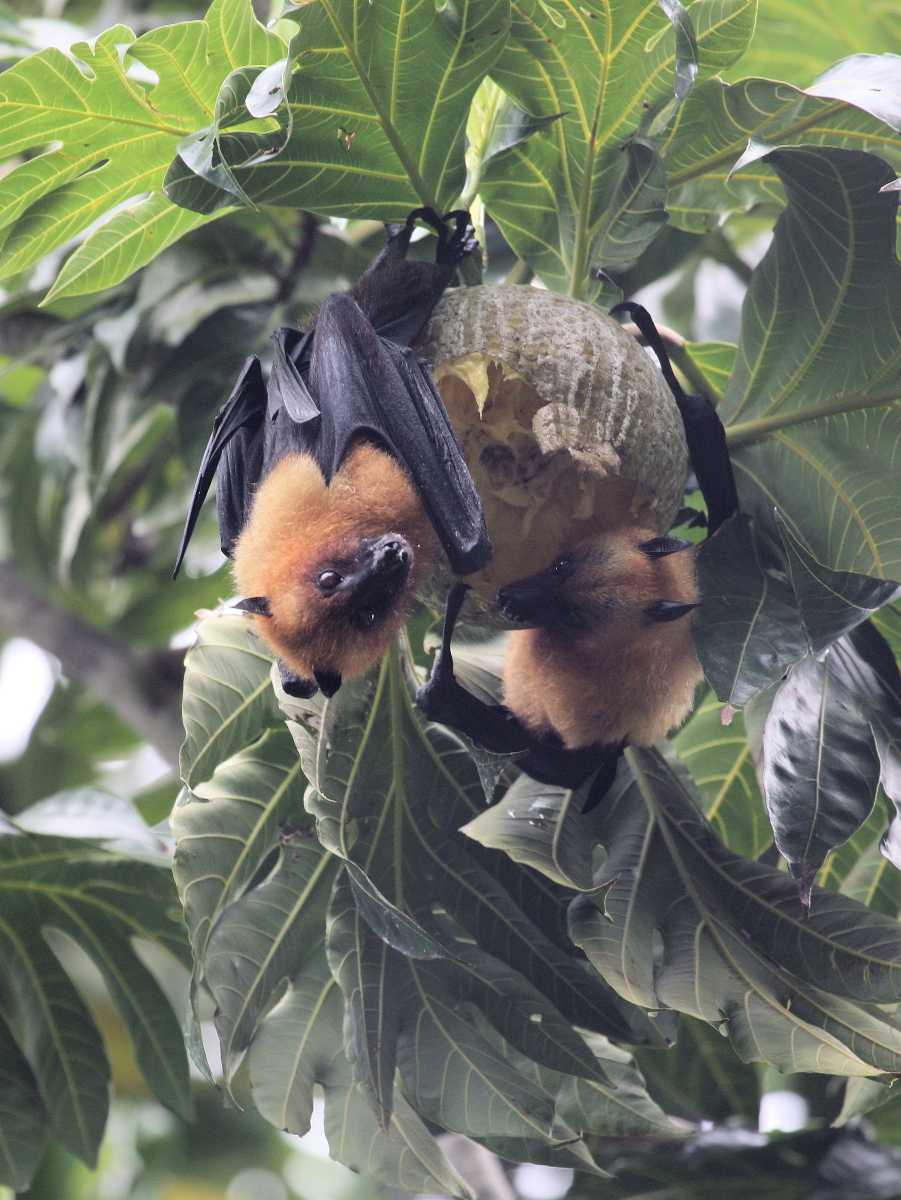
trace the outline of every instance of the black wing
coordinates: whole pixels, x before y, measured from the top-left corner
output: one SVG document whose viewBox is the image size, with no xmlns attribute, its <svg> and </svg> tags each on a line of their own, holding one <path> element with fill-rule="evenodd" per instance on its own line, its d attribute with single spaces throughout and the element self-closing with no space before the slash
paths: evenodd
<svg viewBox="0 0 901 1200">
<path fill-rule="evenodd" d="M 316 397 L 320 412 L 319 435 L 314 453 L 327 479 L 333 477 L 354 439 L 364 438 L 382 444 L 408 471 L 455 573 L 468 574 L 486 564 L 491 552 L 479 498 L 440 397 L 424 364 L 407 348 L 379 335 L 352 296 L 340 294 L 329 297 L 319 311 L 308 376 L 309 391 Z"/>
<path fill-rule="evenodd" d="M 480 500 L 428 369 L 406 348 L 422 329 L 460 261 L 475 245 L 467 213 L 452 213 L 455 229 L 430 210 L 415 210 L 403 226 L 391 229 L 386 247 L 350 293 L 327 297 L 310 332 L 282 328 L 276 333 L 273 365 L 266 389 L 257 359 L 250 359 L 230 397 L 218 415 L 198 475 L 176 567 L 177 571 L 220 458 L 219 501 L 220 534 L 224 553 L 229 554 L 247 516 L 253 488 L 278 459 L 293 451 L 313 455 L 329 482 L 354 439 L 360 437 L 382 444 L 409 472 L 455 573 L 466 574 L 481 568 L 491 556 Z M 435 263 L 405 260 L 416 218 L 433 225 L 440 235 Z"/>
<path fill-rule="evenodd" d="M 266 389 L 258 359 L 252 356 L 246 362 L 233 391 L 218 413 L 199 468 L 173 574 L 177 575 L 200 511 L 224 451 L 228 450 L 220 478 L 218 508 L 221 540 L 224 552 L 228 553 L 242 526 L 244 514 L 250 499 L 250 490 L 257 481 L 262 463 L 262 424 L 266 409 Z"/>
<path fill-rule="evenodd" d="M 710 399 L 700 394 L 685 394 L 672 368 L 667 350 L 651 316 L 643 306 L 629 301 L 610 308 L 611 314 L 626 313 L 631 317 L 655 354 L 682 416 L 691 463 L 708 509 L 708 531 L 711 536 L 724 521 L 738 511 L 738 498 L 723 425 Z"/>
</svg>

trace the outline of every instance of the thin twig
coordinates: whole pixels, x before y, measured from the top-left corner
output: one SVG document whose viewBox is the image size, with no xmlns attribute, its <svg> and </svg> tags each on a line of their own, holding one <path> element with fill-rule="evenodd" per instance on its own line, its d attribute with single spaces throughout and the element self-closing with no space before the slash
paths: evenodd
<svg viewBox="0 0 901 1200">
<path fill-rule="evenodd" d="M 318 220 L 312 213 L 301 212 L 297 238 L 294 243 L 291 259 L 279 276 L 278 287 L 274 300 L 275 305 L 285 303 L 293 294 L 298 278 L 310 260 L 315 244 L 318 227 Z"/>
</svg>

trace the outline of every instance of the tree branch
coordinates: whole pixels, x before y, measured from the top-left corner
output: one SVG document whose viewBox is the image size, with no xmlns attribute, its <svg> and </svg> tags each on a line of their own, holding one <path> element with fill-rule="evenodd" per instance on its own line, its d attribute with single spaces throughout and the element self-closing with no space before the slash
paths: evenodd
<svg viewBox="0 0 901 1200">
<path fill-rule="evenodd" d="M 177 764 L 183 733 L 180 716 L 181 664 L 169 651 L 137 651 L 126 642 L 89 624 L 81 618 L 46 601 L 35 592 L 10 562 L 0 562 L 0 624 L 7 632 L 25 637 L 59 658 L 65 671 L 111 707 L 171 763 Z"/>
</svg>

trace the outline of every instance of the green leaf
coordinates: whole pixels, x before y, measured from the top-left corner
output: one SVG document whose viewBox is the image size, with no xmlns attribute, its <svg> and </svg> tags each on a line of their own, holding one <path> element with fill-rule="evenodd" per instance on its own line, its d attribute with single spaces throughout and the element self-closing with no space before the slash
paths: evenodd
<svg viewBox="0 0 901 1200">
<path fill-rule="evenodd" d="M 692 343 L 685 344 L 684 350 L 690 361 L 699 373 L 704 385 L 700 388 L 718 401 L 722 396 L 728 383 L 729 378 L 734 368 L 736 348 L 733 344 L 724 342 Z"/>
<path fill-rule="evenodd" d="M 811 656 L 792 667 L 786 680 L 777 690 L 764 730 L 763 786 L 776 843 L 793 873 L 801 880 L 802 896 L 829 851 L 844 842 L 865 822 L 873 807 L 880 778 L 880 765 L 866 704 L 869 697 L 866 667 L 849 638 L 835 643 L 821 659 Z"/>
<path fill-rule="evenodd" d="M 325 706 L 318 740 L 297 728 L 305 770 L 314 787 L 306 802 L 316 817 L 319 837 L 330 850 L 362 868 L 379 892 L 444 942 L 437 919 L 446 915 L 482 947 L 538 991 L 568 1020 L 590 1030 L 628 1032 L 623 1017 L 599 980 L 593 987 L 579 964 L 542 931 L 542 923 L 559 927 L 559 900 L 553 892 L 545 893 L 522 868 L 498 872 L 496 860 L 456 831 L 484 807 L 478 771 L 458 740 L 437 726 L 425 723 L 413 706 L 409 660 L 391 652 L 378 672 L 344 685 Z M 457 981 L 465 990 L 475 983 L 466 969 Z M 463 955 L 455 929 L 454 955 Z"/>
<path fill-rule="evenodd" d="M 724 702 L 739 708 L 747 704 L 758 692 L 780 679 L 788 666 L 808 654 L 809 642 L 788 577 L 770 557 L 765 557 L 754 521 L 738 513 L 705 542 L 699 555 L 698 570 L 702 598 L 696 630 L 698 656 L 715 694 Z"/>
<path fill-rule="evenodd" d="M 746 734 L 744 719 L 740 712 L 729 713 L 728 724 L 723 721 L 723 705 L 709 692 L 673 742 L 679 758 L 692 773 L 694 782 L 702 798 L 705 815 L 724 845 L 745 857 L 756 858 L 772 844 L 772 834 L 758 784 L 752 749 Z"/>
<path fill-rule="evenodd" d="M 867 1076 L 895 1068 L 901 1054 L 901 1035 L 893 1022 L 869 1002 L 894 998 L 901 947 L 898 925 L 844 898 L 820 892 L 806 921 L 790 878 L 780 872 L 730 853 L 718 843 L 682 785 L 655 751 L 628 749 L 625 753 L 634 778 L 624 777 L 604 803 L 603 821 L 594 835 L 609 851 L 597 883 L 608 883 L 602 895 L 576 897 L 571 910 L 571 933 L 600 972 L 629 1001 L 651 1007 L 670 1007 L 725 1029 L 742 1059 L 769 1061 L 783 1069 Z"/>
<path fill-rule="evenodd" d="M 100 971 L 132 1037 L 139 1066 L 158 1098 L 184 1117 L 191 1112 L 187 1061 L 179 1024 L 159 986 L 132 949 L 132 938 L 147 940 L 182 956 L 184 947 L 182 929 L 172 913 L 173 894 L 167 873 L 152 866 L 113 856 L 67 839 L 6 833 L 0 839 L 0 932 L 6 984 L 0 1009 L 32 1071 L 46 1115 L 36 1108 L 32 1117 L 67 1149 L 90 1165 L 95 1161 L 108 1110 L 109 1068 L 100 1036 L 78 993 L 51 948 L 50 931 L 61 932 L 85 950 Z"/>
<path fill-rule="evenodd" d="M 635 1056 L 652 1097 L 669 1113 L 693 1120 L 725 1121 L 738 1115 L 756 1124 L 759 1109 L 760 1089 L 757 1068 L 738 1061 L 728 1039 L 708 1024 L 683 1015 L 679 1020 L 676 1046 L 664 1049 L 639 1048 Z"/>
<path fill-rule="evenodd" d="M 896 79 L 901 62 L 897 55 L 857 55 L 840 62 L 805 91 L 765 78 L 748 78 L 731 85 L 714 78 L 697 87 L 680 110 L 662 148 L 668 183 L 667 208 L 673 222 L 681 228 L 698 234 L 716 228 L 725 213 L 750 210 L 758 205 L 780 210 L 786 201 L 778 172 L 763 157 L 778 147 L 825 147 L 874 153 L 897 168 L 901 162 L 901 141 L 896 132 L 901 103 L 888 81 Z"/>
<path fill-rule="evenodd" d="M 789 529 L 778 508 L 770 516 L 781 538 L 782 548 L 769 544 L 750 518 L 738 513 L 702 547 L 699 561 L 702 601 L 695 631 L 699 656 L 707 677 L 719 697 L 733 705 L 744 705 L 759 691 L 781 680 L 787 668 L 811 655 L 819 655 L 900 593 L 897 583 L 852 572 L 832 570 L 816 560 Z"/>
<path fill-rule="evenodd" d="M 148 197 L 113 215 L 81 243 L 66 260 L 43 302 L 48 305 L 62 298 L 87 294 L 113 287 L 149 263 L 165 250 L 193 230 L 223 215 L 222 210 L 206 216 L 175 206 L 162 192 L 155 192 Z"/>
<path fill-rule="evenodd" d="M 0 271 L 7 276 L 17 273 L 77 235 L 120 204 L 150 193 L 150 197 L 122 212 L 88 236 L 63 271 L 52 297 L 80 294 L 116 284 L 190 230 L 204 223 L 205 218 L 179 211 L 158 192 L 179 142 L 197 127 L 209 124 L 220 83 L 236 62 L 263 66 L 284 55 L 284 44 L 256 22 L 249 0 L 215 0 L 203 22 L 191 21 L 153 29 L 138 39 L 124 24 L 105 31 L 93 44 L 76 44 L 69 55 L 50 48 L 21 61 L 4 73 L 0 93 L 0 160 L 38 150 L 42 152 L 16 165 L 0 183 L 0 225 L 6 229 Z M 148 88 L 129 77 L 128 69 L 135 60 L 157 73 L 160 82 Z"/>
<path fill-rule="evenodd" d="M 275 1009 L 264 1020 L 248 1054 L 250 1082 L 254 1101 L 263 1115 L 278 1128 L 302 1134 L 309 1129 L 313 1105 L 313 1086 L 320 1083 L 325 1095 L 325 1128 L 332 1156 L 357 1171 L 362 1171 L 389 1186 L 411 1191 L 431 1191 L 460 1198 L 470 1196 L 469 1190 L 452 1168 L 418 1116 L 399 1094 L 387 1129 L 381 1129 L 359 1086 L 354 1084 L 350 1066 L 341 1047 L 342 1004 L 338 985 L 331 975 L 320 944 Z"/>
<path fill-rule="evenodd" d="M 817 561 L 793 535 L 777 510 L 775 515 L 785 551 L 792 586 L 813 654 L 819 655 L 844 634 L 849 632 L 883 606 L 901 595 L 901 586 L 891 581 L 845 571 L 833 571 Z"/>
<path fill-rule="evenodd" d="M 506 1038 L 532 1059 L 569 1074 L 597 1076 L 599 1069 L 568 1021 L 612 1027 L 629 1037 L 628 1027 L 603 990 L 591 987 L 581 968 L 542 933 L 496 876 L 488 873 L 454 828 L 481 805 L 481 789 L 476 768 L 457 743 L 435 726 L 425 725 L 413 710 L 407 666 L 392 651 L 377 676 L 345 684 L 325 708 L 317 745 L 309 734 L 300 734 L 305 766 L 317 789 L 308 799 L 325 845 L 361 869 L 390 904 L 404 909 L 447 949 L 444 959 L 403 958 L 375 940 L 348 884 L 337 887 L 329 924 L 328 951 L 350 1007 L 346 1048 L 361 1058 L 358 1076 L 371 1090 L 377 1111 L 390 1114 L 394 1054 L 404 1078 L 405 1096 L 421 1113 L 472 1136 L 551 1136 L 548 1113 L 536 1120 L 523 1111 L 520 1085 L 499 1063 L 468 1022 L 450 1015 L 474 1006 Z M 438 1098 L 411 1064 L 426 1054 L 455 1074 L 471 1061 L 470 1105 L 459 1110 L 453 1097 Z M 393 1004 L 386 1011 L 378 998 L 391 995 Z"/>
<path fill-rule="evenodd" d="M 877 159 L 850 151 L 825 150 L 782 150 L 767 157 L 785 183 L 790 204 L 776 226 L 773 244 L 755 271 L 745 302 L 738 359 L 720 413 L 727 427 L 743 505 L 767 526 L 775 505 L 793 536 L 820 562 L 834 568 L 885 578 L 901 577 L 901 484 L 893 463 L 901 428 L 901 410 L 896 400 L 901 379 L 901 349 L 894 320 L 901 297 L 901 270 L 894 253 L 896 197 L 877 190 L 891 173 Z"/>
<path fill-rule="evenodd" d="M 0 1018 L 0 1133 L 0 1184 L 17 1192 L 26 1190 L 40 1161 L 46 1141 L 48 1117 L 31 1067 L 16 1043 L 6 1022 Z"/>
<path fill-rule="evenodd" d="M 182 749 L 180 774 L 189 789 L 210 778 L 217 764 L 248 745 L 278 720 L 271 684 L 272 659 L 252 632 L 245 617 L 224 616 L 201 624 L 196 645 L 187 653 L 183 708 L 186 739 Z"/>
<path fill-rule="evenodd" d="M 585 838 L 581 815 L 593 778 L 574 791 L 536 781 L 522 773 L 506 791 L 501 802 L 490 807 L 462 827 L 461 831 L 485 847 L 504 851 L 515 861 L 535 868 L 562 886 L 576 891 L 593 888 L 592 848 Z M 551 839 L 546 836 L 548 826 L 554 831 Z"/>
<path fill-rule="evenodd" d="M 290 206 L 347 217 L 401 220 L 414 206 L 429 205 L 443 211 L 461 191 L 464 179 L 464 133 L 470 101 L 504 44 L 509 26 L 509 0 L 461 0 L 457 4 L 408 6 L 403 0 L 381 0 L 377 7 L 366 0 L 317 0 L 294 11 L 301 31 L 292 44 L 294 74 L 287 92 L 286 109 L 279 109 L 280 128 L 276 133 L 223 135 L 220 140 L 221 165 L 251 201 Z M 166 190 L 175 201 L 191 206 L 210 203 L 208 189 L 198 194 L 195 182 L 180 167 L 171 174 Z M 203 181 L 216 181 L 209 171 Z"/>
<path fill-rule="evenodd" d="M 860 51 L 877 51 L 887 46 L 898 45 L 901 40 L 901 19 L 893 0 L 875 0 L 863 7 L 854 0 L 758 0 L 757 22 L 750 45 L 730 75 L 757 75 L 805 85 L 837 60 Z"/>
<path fill-rule="evenodd" d="M 684 31 L 684 11 L 681 5 L 654 5 L 628 0 L 611 8 L 595 0 L 552 4 L 537 0 L 514 2 L 511 37 L 491 76 L 532 117 L 562 116 L 560 120 L 486 163 L 481 188 L 482 197 L 512 248 L 551 286 L 575 296 L 591 296 L 600 290 L 589 274 L 596 267 L 622 269 L 636 259 L 664 224 L 663 175 L 656 151 L 644 138 L 653 130 L 653 121 L 685 90 L 686 52 L 681 31 L 678 51 L 673 22 Z M 710 3 L 701 1 L 690 8 L 697 49 L 696 69 L 702 78 L 737 58 L 753 27 L 753 5 L 745 0 Z"/>
</svg>

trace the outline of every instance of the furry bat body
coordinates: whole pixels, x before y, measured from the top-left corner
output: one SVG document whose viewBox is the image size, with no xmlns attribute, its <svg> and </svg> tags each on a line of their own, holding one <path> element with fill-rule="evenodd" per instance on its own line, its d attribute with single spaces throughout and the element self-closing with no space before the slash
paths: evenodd
<svg viewBox="0 0 901 1200">
<path fill-rule="evenodd" d="M 582 542 L 543 573 L 502 589 L 497 598 L 502 611 L 512 620 L 532 627 L 511 633 L 504 663 L 504 703 L 529 730 L 539 735 L 556 735 L 569 750 L 595 745 L 651 744 L 680 724 L 689 711 L 702 673 L 694 649 L 689 622 L 682 619 L 698 600 L 693 547 L 680 539 L 655 537 L 653 531 L 629 529 Z M 660 597 L 667 597 L 665 609 L 658 608 Z"/>
<path fill-rule="evenodd" d="M 465 575 L 485 565 L 491 554 L 480 501 L 427 366 L 409 349 L 462 260 L 475 246 L 467 213 L 454 213 L 443 219 L 429 210 L 415 210 L 402 227 L 390 229 L 387 246 L 350 293 L 327 297 L 310 332 L 282 328 L 275 334 L 274 362 L 266 382 L 258 358 L 249 358 L 232 393 L 217 416 L 200 466 L 175 570 L 176 574 L 211 482 L 218 475 L 218 515 L 222 552 L 234 559 L 243 608 L 255 614 L 261 635 L 282 658 L 282 680 L 291 694 L 310 695 L 317 685 L 332 695 L 344 674 L 357 675 L 378 659 L 405 619 L 408 600 L 426 565 L 441 549 L 456 573 Z M 434 264 L 406 259 L 415 220 L 422 219 L 439 233 Z"/>
</svg>

